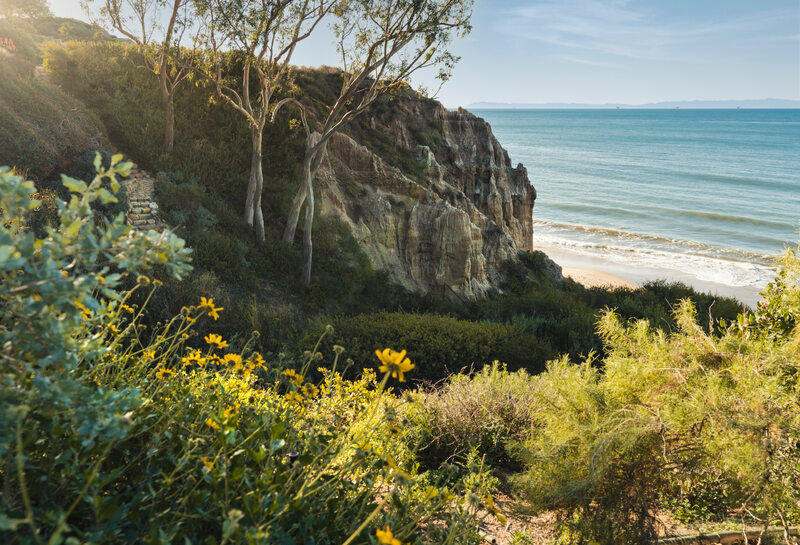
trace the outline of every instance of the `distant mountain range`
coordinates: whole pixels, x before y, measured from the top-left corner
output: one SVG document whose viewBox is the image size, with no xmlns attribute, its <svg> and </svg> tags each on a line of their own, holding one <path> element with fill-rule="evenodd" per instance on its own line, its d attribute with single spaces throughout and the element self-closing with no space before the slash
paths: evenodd
<svg viewBox="0 0 800 545">
<path fill-rule="evenodd" d="M 531 104 L 484 102 L 473 103 L 466 107 L 470 109 L 613 109 L 617 108 L 644 109 L 737 109 L 773 109 L 800 108 L 800 100 L 778 99 L 770 98 L 766 99 L 742 100 L 728 100 L 706 101 L 702 100 L 688 101 L 660 102 L 636 105 L 624 104 L 613 104 L 555 103 Z"/>
</svg>

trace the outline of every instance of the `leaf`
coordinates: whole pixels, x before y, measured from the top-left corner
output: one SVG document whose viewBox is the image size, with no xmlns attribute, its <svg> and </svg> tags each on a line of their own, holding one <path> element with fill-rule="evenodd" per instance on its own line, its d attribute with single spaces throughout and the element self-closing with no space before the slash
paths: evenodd
<svg viewBox="0 0 800 545">
<path fill-rule="evenodd" d="M 87 184 L 81 180 L 77 180 L 62 174 L 62 182 L 65 187 L 72 192 L 77 193 L 83 194 L 87 188 Z"/>
<path fill-rule="evenodd" d="M 110 192 L 104 188 L 100 188 L 97 193 L 99 198 L 103 204 L 113 203 L 117 203 L 118 199 Z"/>
<path fill-rule="evenodd" d="M 12 531 L 17 530 L 15 529 L 25 521 L 17 519 L 12 519 L 6 516 L 5 513 L 0 512 L 0 531 Z"/>
</svg>

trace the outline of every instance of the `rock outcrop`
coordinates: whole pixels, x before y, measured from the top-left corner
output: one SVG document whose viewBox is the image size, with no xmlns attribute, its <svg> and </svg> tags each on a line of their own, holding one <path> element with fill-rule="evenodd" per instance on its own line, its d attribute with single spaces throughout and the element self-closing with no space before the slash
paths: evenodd
<svg viewBox="0 0 800 545">
<path fill-rule="evenodd" d="M 508 155 L 493 135 L 488 123 L 465 110 L 449 111 L 436 101 L 405 96 L 393 100 L 390 108 L 363 120 L 359 130 L 334 136 L 329 145 L 327 158 L 317 177 L 316 185 L 321 211 L 339 216 L 350 228 L 376 267 L 386 270 L 393 280 L 413 290 L 471 299 L 497 288 L 501 280 L 499 266 L 503 261 L 516 255 L 519 250 L 531 250 L 533 245 L 532 213 L 536 194 L 523 165 L 512 166 Z M 376 134 L 385 140 L 383 150 L 375 145 Z M 401 169 L 389 164 L 392 159 L 406 168 Z"/>
</svg>

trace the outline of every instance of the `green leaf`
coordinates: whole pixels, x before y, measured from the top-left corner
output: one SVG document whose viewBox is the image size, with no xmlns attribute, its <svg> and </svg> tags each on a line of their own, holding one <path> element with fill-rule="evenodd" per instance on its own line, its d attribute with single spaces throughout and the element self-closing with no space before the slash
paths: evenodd
<svg viewBox="0 0 800 545">
<path fill-rule="evenodd" d="M 69 190 L 75 193 L 83 194 L 87 190 L 87 185 L 84 181 L 74 179 L 62 174 L 62 182 L 65 187 Z"/>
<path fill-rule="evenodd" d="M 16 519 L 12 519 L 6 516 L 5 513 L 0 512 L 0 531 L 12 531 L 16 530 L 18 526 L 22 524 L 25 520 Z"/>
<path fill-rule="evenodd" d="M 113 203 L 117 203 L 118 199 L 110 192 L 104 188 L 100 188 L 97 193 L 99 198 L 103 204 Z"/>
</svg>

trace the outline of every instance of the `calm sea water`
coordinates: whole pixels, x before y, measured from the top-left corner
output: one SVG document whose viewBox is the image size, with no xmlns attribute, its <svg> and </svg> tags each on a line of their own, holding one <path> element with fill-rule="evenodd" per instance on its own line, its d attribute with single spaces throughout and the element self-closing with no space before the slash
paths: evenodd
<svg viewBox="0 0 800 545">
<path fill-rule="evenodd" d="M 534 214 L 535 244 L 619 262 L 690 274 L 699 279 L 731 286 L 763 287 L 773 277 L 772 262 L 788 246 L 797 245 L 800 214 L 800 110 L 475 110 L 490 123 L 497 138 L 508 151 L 513 163 L 523 162 L 538 193 Z"/>
</svg>

